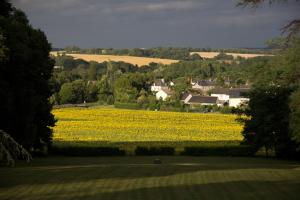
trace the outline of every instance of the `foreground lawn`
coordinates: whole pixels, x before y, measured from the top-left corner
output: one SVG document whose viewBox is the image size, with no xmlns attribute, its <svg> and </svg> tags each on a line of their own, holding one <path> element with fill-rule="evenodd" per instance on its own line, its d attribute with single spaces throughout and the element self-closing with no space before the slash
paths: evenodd
<svg viewBox="0 0 300 200">
<path fill-rule="evenodd" d="M 257 158 L 181 157 L 160 157 L 163 164 L 152 164 L 155 157 L 98 157 L 94 158 L 70 157 L 55 157 L 36 159 L 29 166 L 20 163 L 14 168 L 0 168 L 0 199 L 26 200 L 45 199 L 65 200 L 70 199 L 105 199 L 152 199 L 156 200 L 163 199 L 235 199 L 239 200 L 252 199 L 300 199 L 300 162 L 294 162 Z"/>
</svg>

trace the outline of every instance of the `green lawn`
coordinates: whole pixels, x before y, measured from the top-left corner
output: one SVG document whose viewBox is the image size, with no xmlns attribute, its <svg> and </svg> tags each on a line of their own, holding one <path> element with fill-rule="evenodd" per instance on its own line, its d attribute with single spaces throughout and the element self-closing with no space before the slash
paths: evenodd
<svg viewBox="0 0 300 200">
<path fill-rule="evenodd" d="M 152 164 L 155 157 L 133 157 L 126 157 L 53 157 L 36 159 L 28 166 L 20 162 L 15 168 L 0 167 L 0 199 L 19 200 L 34 199 L 41 199 L 45 200 L 52 199 L 58 200 L 79 199 L 105 199 L 152 199 L 157 200 L 162 199 L 166 200 L 183 199 L 235 199 L 239 200 L 250 199 L 285 199 L 289 200 L 300 199 L 300 163 L 296 162 L 275 160 L 271 159 L 251 158 L 209 157 L 160 157 L 163 164 Z"/>
</svg>

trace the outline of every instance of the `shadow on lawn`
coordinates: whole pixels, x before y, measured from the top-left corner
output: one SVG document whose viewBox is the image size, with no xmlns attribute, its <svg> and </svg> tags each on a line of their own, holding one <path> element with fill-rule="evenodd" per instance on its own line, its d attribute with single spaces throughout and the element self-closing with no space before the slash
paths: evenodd
<svg viewBox="0 0 300 200">
<path fill-rule="evenodd" d="M 296 168 L 300 168 L 300 162 L 290 162 L 264 159 L 211 157 L 177 157 L 161 157 L 163 164 L 159 165 L 152 164 L 153 158 L 155 157 L 132 157 L 110 158 L 80 158 L 58 157 L 56 158 L 49 158 L 50 160 L 45 159 L 41 161 L 36 161 L 40 163 L 30 166 L 11 168 L 0 168 L 0 187 L 9 187 L 21 185 L 67 183 L 86 182 L 84 181 L 111 179 L 127 180 L 141 178 L 161 177 L 200 172 L 220 171 L 225 174 L 228 171 L 248 169 L 261 169 L 272 170 L 281 169 L 290 170 Z"/>
<path fill-rule="evenodd" d="M 88 190 L 82 190 L 80 189 L 73 192 L 68 192 L 62 191 L 56 192 L 47 191 L 46 194 L 41 194 L 38 196 L 32 196 L 28 193 L 29 196 L 23 196 L 19 198 L 41 199 L 47 200 L 48 199 L 75 199 L 79 200 L 83 199 L 88 200 L 100 199 L 111 200 L 109 199 L 118 200 L 130 199 L 171 200 L 183 199 L 186 200 L 192 199 L 199 200 L 221 199 L 240 200 L 251 200 L 255 199 L 274 200 L 280 199 L 281 200 L 295 200 L 299 199 L 300 191 L 300 182 L 286 181 L 229 181 L 220 183 L 216 182 L 214 183 L 183 185 L 178 184 L 174 186 L 164 186 L 160 187 L 156 186 L 150 187 L 140 185 L 140 188 L 132 189 L 126 187 L 118 188 L 110 192 L 103 192 L 92 187 Z"/>
<path fill-rule="evenodd" d="M 299 199 L 300 191 L 300 182 L 294 183 L 286 181 L 275 182 L 255 181 L 238 181 L 234 182 L 216 183 L 190 185 L 174 186 L 147 188 L 143 188 L 125 191 L 106 193 L 101 193 L 91 196 L 86 197 L 90 199 L 141 199 L 168 200 L 181 199 L 179 200 L 193 199 L 197 200 L 201 199 L 230 199 L 245 200 L 262 199 L 266 200 L 269 199 L 273 200 L 278 199 L 282 200 L 286 199 L 288 200 Z"/>
</svg>

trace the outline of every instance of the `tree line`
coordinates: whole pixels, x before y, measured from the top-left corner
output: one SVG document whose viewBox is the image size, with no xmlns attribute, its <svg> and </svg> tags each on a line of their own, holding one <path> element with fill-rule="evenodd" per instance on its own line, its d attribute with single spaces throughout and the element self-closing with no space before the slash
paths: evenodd
<svg viewBox="0 0 300 200">
<path fill-rule="evenodd" d="M 95 48 L 83 49 L 79 47 L 75 46 L 68 46 L 62 49 L 53 49 L 56 50 L 62 50 L 68 53 L 77 53 L 90 54 L 111 55 L 123 55 L 143 57 L 160 58 L 166 59 L 185 60 L 200 60 L 202 59 L 199 55 L 195 54 L 189 54 L 192 52 L 210 52 L 214 51 L 223 53 L 220 55 L 224 58 L 226 52 L 237 53 L 273 53 L 272 47 L 273 49 L 276 44 L 277 40 L 274 40 L 267 43 L 268 48 L 263 49 L 222 49 L 202 48 L 180 47 L 166 47 L 144 48 L 134 48 L 130 49 L 124 48 L 125 49 L 105 48 Z M 227 58 L 232 59 L 232 56 L 227 56 Z"/>
</svg>

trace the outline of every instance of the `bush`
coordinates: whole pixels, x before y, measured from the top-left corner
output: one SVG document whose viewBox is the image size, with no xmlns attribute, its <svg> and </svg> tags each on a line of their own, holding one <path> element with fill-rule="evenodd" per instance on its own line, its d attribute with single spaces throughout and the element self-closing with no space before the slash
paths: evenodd
<svg viewBox="0 0 300 200">
<path fill-rule="evenodd" d="M 249 146 L 241 145 L 241 146 L 213 147 L 185 147 L 183 153 L 182 151 L 181 155 L 196 156 L 254 156 L 255 152 L 253 148 Z"/>
<path fill-rule="evenodd" d="M 194 106 L 190 106 L 189 111 L 189 112 L 193 112 L 206 113 L 211 111 L 211 110 L 210 106 L 196 105 L 192 105 Z"/>
<path fill-rule="evenodd" d="M 55 155 L 70 156 L 122 156 L 126 155 L 126 152 L 123 150 L 118 149 L 120 148 L 114 147 L 91 147 L 71 146 L 67 146 L 61 147 L 53 146 L 51 150 L 51 153 Z"/>
<path fill-rule="evenodd" d="M 175 153 L 175 149 L 172 147 L 142 147 L 138 146 L 135 150 L 135 155 L 145 155 L 149 156 L 158 155 L 174 155 Z"/>
<path fill-rule="evenodd" d="M 135 103 L 125 103 L 115 102 L 114 104 L 115 108 L 131 109 L 141 109 L 141 106 L 139 104 Z"/>
<path fill-rule="evenodd" d="M 225 114 L 229 114 L 233 112 L 233 108 L 228 106 L 223 106 L 225 107 L 222 107 L 218 110 L 220 110 L 220 113 Z"/>
</svg>

